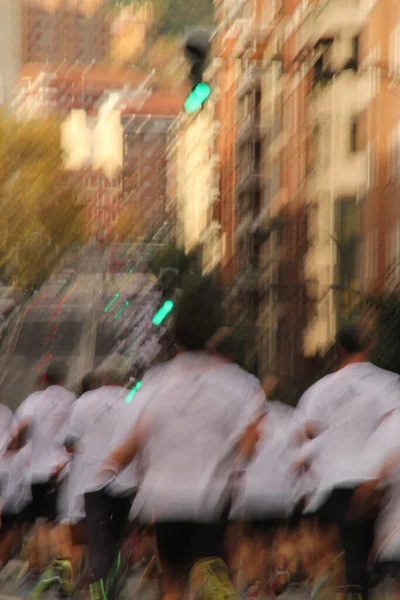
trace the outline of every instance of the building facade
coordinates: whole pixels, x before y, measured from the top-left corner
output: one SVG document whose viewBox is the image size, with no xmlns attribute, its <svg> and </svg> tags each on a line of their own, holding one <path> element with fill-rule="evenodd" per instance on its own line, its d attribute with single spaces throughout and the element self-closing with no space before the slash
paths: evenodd
<svg viewBox="0 0 400 600">
<path fill-rule="evenodd" d="M 55 116 L 62 121 L 62 142 L 65 153 L 65 168 L 79 187 L 82 200 L 86 206 L 86 219 L 92 235 L 99 237 L 107 237 L 123 208 L 126 216 L 131 206 L 132 219 L 140 217 L 143 238 L 155 236 L 168 220 L 167 185 L 167 159 L 168 131 L 180 110 L 184 99 L 183 91 L 164 89 L 151 77 L 139 72 L 95 65 L 90 68 L 47 65 L 24 65 L 14 104 L 19 119 Z"/>
<path fill-rule="evenodd" d="M 64 61 L 70 63 L 77 61 L 83 64 L 89 64 L 93 59 L 98 62 L 107 61 L 110 56 L 111 24 L 109 11 L 106 4 L 101 0 L 86 0 L 82 3 L 75 0 L 62 1 L 58 0 L 22 0 L 22 63 L 43 63 L 47 61 L 60 64 Z"/>
<path fill-rule="evenodd" d="M 0 34 L 0 106 L 9 106 L 13 97 L 13 90 L 18 78 L 22 63 L 21 34 L 22 0 L 4 0 L 1 5 Z"/>
<path fill-rule="evenodd" d="M 177 242 L 188 254 L 199 250 L 203 273 L 210 273 L 219 268 L 221 263 L 221 238 L 220 223 L 215 214 L 219 201 L 219 158 L 215 151 L 215 144 L 218 133 L 219 125 L 215 118 L 215 103 L 211 100 L 201 111 L 193 115 L 183 114 L 177 119 L 173 129 L 168 150 L 168 192 L 171 204 L 176 204 L 177 226 Z"/>
</svg>

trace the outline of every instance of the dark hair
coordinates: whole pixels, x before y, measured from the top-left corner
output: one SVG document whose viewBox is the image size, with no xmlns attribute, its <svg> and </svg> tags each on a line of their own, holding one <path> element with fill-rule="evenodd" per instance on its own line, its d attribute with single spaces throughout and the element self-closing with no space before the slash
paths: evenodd
<svg viewBox="0 0 400 600">
<path fill-rule="evenodd" d="M 228 327 L 224 327 L 219 330 L 211 339 L 207 345 L 211 351 L 224 357 L 236 362 L 239 352 L 239 342 L 233 330 Z"/>
<path fill-rule="evenodd" d="M 337 346 L 349 354 L 357 354 L 368 350 L 372 340 L 372 333 L 369 327 L 361 321 L 358 321 L 351 323 L 344 326 L 339 330 L 336 336 L 336 342 Z"/>
<path fill-rule="evenodd" d="M 114 386 L 123 385 L 124 381 L 124 376 L 116 369 L 108 369 L 103 372 L 101 376 L 101 381 L 100 385 L 109 385 Z"/>
<path fill-rule="evenodd" d="M 82 395 L 87 392 L 92 391 L 99 388 L 101 384 L 101 380 L 97 373 L 93 372 L 88 372 L 82 379 L 80 387 L 80 394 Z"/>
<path fill-rule="evenodd" d="M 59 385 L 63 383 L 67 380 L 69 369 L 67 365 L 64 361 L 60 360 L 55 360 L 50 363 L 47 368 L 44 376 L 45 382 L 49 385 Z"/>
<path fill-rule="evenodd" d="M 216 332 L 222 323 L 221 296 L 219 291 L 213 282 L 211 278 L 200 278 L 199 280 L 191 282 L 191 285 L 183 292 L 182 296 L 178 302 L 176 309 L 174 323 L 174 332 L 177 343 L 185 349 L 193 351 L 204 350 L 209 340 Z"/>
</svg>

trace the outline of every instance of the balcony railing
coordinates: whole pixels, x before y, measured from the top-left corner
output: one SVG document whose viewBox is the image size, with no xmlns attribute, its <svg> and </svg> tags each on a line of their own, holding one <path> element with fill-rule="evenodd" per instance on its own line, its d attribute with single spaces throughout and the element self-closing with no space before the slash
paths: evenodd
<svg viewBox="0 0 400 600">
<path fill-rule="evenodd" d="M 251 140 L 260 140 L 261 136 L 260 121 L 253 112 L 247 116 L 245 120 L 239 128 L 237 134 L 236 140 L 238 145 L 242 145 L 246 143 Z"/>
<path fill-rule="evenodd" d="M 251 93 L 252 91 L 261 87 L 261 83 L 263 74 L 263 70 L 257 66 L 253 66 L 249 69 L 243 75 L 240 84 L 237 91 L 237 95 L 238 99 L 242 99 L 247 94 Z"/>
<path fill-rule="evenodd" d="M 246 194 L 260 189 L 262 182 L 261 174 L 259 168 L 255 166 L 255 164 L 252 160 L 247 166 L 243 168 L 239 174 L 237 182 L 237 191 L 238 195 Z"/>
<path fill-rule="evenodd" d="M 349 27 L 349 23 L 357 32 L 357 27 L 362 24 L 364 17 L 363 12 L 360 8 L 360 4 L 359 0 L 323 0 L 315 3 L 309 11 L 307 16 L 298 30 L 297 45 L 297 49 L 299 53 L 306 48 L 312 48 L 321 40 L 334 37 Z"/>
<path fill-rule="evenodd" d="M 250 261 L 244 266 L 239 269 L 236 278 L 238 289 L 245 292 L 248 291 L 258 291 L 259 287 L 260 277 L 260 270 L 258 261 Z"/>
</svg>

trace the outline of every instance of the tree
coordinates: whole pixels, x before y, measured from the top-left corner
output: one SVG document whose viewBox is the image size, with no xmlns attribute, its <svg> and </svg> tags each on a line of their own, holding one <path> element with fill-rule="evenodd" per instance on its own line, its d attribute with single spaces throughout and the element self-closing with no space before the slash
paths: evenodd
<svg viewBox="0 0 400 600">
<path fill-rule="evenodd" d="M 200 25 L 207 26 L 212 25 L 213 21 L 213 0 L 201 0 L 197 2 L 184 2 L 181 0 L 153 0 L 156 23 L 157 33 L 161 35 L 180 34 L 184 33 L 186 27 L 196 27 Z M 119 8 L 129 6 L 138 6 L 149 1 L 147 0 L 113 0 L 110 7 Z"/>
<path fill-rule="evenodd" d="M 81 244 L 85 239 L 82 215 L 83 206 L 79 205 L 77 190 L 72 187 L 63 168 L 63 154 L 61 148 L 59 123 L 53 119 L 35 120 L 19 122 L 12 118 L 3 116 L 0 119 L 0 208 L 1 212 L 0 237 L 1 248 L 0 267 L 6 271 L 8 278 L 23 286 L 38 285 L 46 279 L 73 243 Z"/>
<path fill-rule="evenodd" d="M 130 203 L 123 207 L 119 214 L 116 222 L 112 226 L 109 235 L 109 239 L 113 241 L 124 242 L 133 242 L 141 236 L 143 231 L 143 216 L 139 213 L 137 205 Z"/>
</svg>

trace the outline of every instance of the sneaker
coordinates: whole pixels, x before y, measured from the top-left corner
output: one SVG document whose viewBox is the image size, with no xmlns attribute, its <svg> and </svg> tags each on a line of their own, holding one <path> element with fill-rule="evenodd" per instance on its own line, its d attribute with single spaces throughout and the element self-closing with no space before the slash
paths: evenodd
<svg viewBox="0 0 400 600">
<path fill-rule="evenodd" d="M 240 597 L 230 578 L 228 568 L 221 559 L 216 558 L 199 561 L 195 565 L 190 574 L 190 597 L 196 600 L 240 600 Z"/>
<path fill-rule="evenodd" d="M 73 595 L 75 587 L 74 584 L 74 574 L 72 565 L 69 560 L 58 560 L 54 562 L 54 567 L 60 578 L 60 595 L 69 597 Z"/>
<path fill-rule="evenodd" d="M 34 588 L 29 595 L 29 599 L 34 600 L 39 599 L 51 586 L 55 585 L 60 586 L 61 584 L 61 579 L 55 571 L 52 565 L 51 567 L 47 568 L 39 580 L 38 584 Z"/>
<path fill-rule="evenodd" d="M 101 580 L 89 585 L 90 600 L 107 600 L 107 596 L 105 586 L 103 581 L 101 578 Z"/>
</svg>

